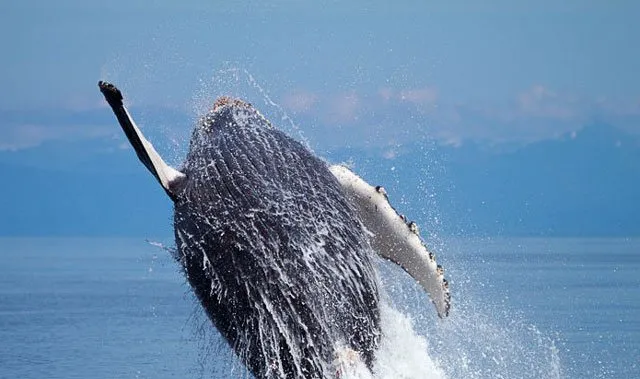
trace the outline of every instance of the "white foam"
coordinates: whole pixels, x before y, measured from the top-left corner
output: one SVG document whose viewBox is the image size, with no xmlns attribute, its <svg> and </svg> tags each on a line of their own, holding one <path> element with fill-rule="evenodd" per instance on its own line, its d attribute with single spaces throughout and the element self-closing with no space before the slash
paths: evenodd
<svg viewBox="0 0 640 379">
<path fill-rule="evenodd" d="M 395 309 L 384 300 L 380 303 L 381 319 L 381 326 L 383 335 L 379 349 L 376 354 L 376 360 L 374 366 L 375 379 L 442 379 L 446 378 L 444 371 L 434 362 L 429 353 L 429 345 L 426 339 L 415 332 L 411 318 Z"/>
<path fill-rule="evenodd" d="M 485 298 L 475 298 L 468 293 L 466 286 L 480 285 L 476 282 L 462 280 L 454 282 L 456 290 L 455 304 L 449 317 L 443 320 L 437 319 L 421 288 L 393 264 L 381 264 L 383 289 L 388 295 L 382 305 L 382 330 L 390 339 L 382 342 L 375 367 L 376 379 L 399 378 L 457 378 L 472 379 L 495 378 L 531 378 L 560 379 L 565 377 L 558 349 L 552 336 L 541 331 L 516 311 L 494 303 L 489 305 Z M 452 277 L 457 277 L 455 264 L 448 264 L 452 269 Z M 385 361 L 387 367 L 381 368 Z"/>
<path fill-rule="evenodd" d="M 338 350 L 336 361 L 336 378 L 341 379 L 443 379 L 447 377 L 444 372 L 430 356 L 428 343 L 426 339 L 415 332 L 411 318 L 395 309 L 385 301 L 381 301 L 381 326 L 383 334 L 378 351 L 376 351 L 373 376 L 361 359 L 354 359 L 351 349 Z"/>
</svg>

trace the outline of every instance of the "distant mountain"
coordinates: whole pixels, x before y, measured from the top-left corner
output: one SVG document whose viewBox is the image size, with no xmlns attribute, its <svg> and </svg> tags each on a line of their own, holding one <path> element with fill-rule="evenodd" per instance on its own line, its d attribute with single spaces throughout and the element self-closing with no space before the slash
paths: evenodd
<svg viewBox="0 0 640 379">
<path fill-rule="evenodd" d="M 133 150 L 121 150 L 108 153 L 88 154 L 91 148 L 101 144 L 85 142 L 81 144 L 57 144 L 13 152 L 0 152 L 0 174 L 3 179 L 0 189 L 0 235 L 11 236 L 46 236 L 50 235 L 81 236 L 115 235 L 124 236 L 165 236 L 171 234 L 171 202 L 154 180 L 137 161 Z M 53 163 L 48 167 L 47 160 Z"/>
<path fill-rule="evenodd" d="M 409 194 L 405 201 L 408 209 L 436 208 L 422 213 L 432 214 L 423 221 L 428 227 L 446 234 L 479 235 L 612 236 L 640 235 L 640 139 L 606 124 L 590 124 L 574 134 L 567 134 L 556 140 L 548 140 L 505 151 L 467 143 L 459 147 L 435 146 L 430 142 L 420 150 L 420 144 L 402 147 L 411 154 L 401 154 L 392 160 L 382 159 L 384 152 L 368 153 L 366 174 L 380 182 L 388 182 L 395 186 L 398 194 L 403 193 Z M 344 150 L 329 154 L 341 161 L 362 154 Z M 434 225 L 433 217 L 440 221 Z M 401 180 L 402 186 L 394 185 Z"/>
<path fill-rule="evenodd" d="M 635 137 L 605 124 L 591 124 L 575 134 L 507 150 L 463 143 L 460 147 L 440 146 L 432 141 L 417 141 L 410 145 L 370 149 L 347 149 L 317 152 L 332 162 L 350 161 L 355 164 L 355 170 L 372 183 L 385 185 L 397 210 L 420 222 L 424 235 L 449 235 L 640 236 L 640 141 Z M 160 188 L 137 160 L 132 149 L 120 149 L 115 141 L 95 139 L 86 141 L 52 142 L 29 149 L 0 152 L 0 174 L 3 179 L 0 188 L 0 235 L 101 235 L 166 236 L 171 233 L 172 205 Z"/>
<path fill-rule="evenodd" d="M 640 147 L 636 139 L 610 126 L 592 124 L 573 135 L 529 145 L 512 153 L 499 155 L 489 155 L 474 151 L 449 151 L 451 180 L 456 184 L 451 198 L 470 212 L 470 216 L 480 232 L 493 234 L 524 235 L 618 236 L 640 235 Z"/>
</svg>

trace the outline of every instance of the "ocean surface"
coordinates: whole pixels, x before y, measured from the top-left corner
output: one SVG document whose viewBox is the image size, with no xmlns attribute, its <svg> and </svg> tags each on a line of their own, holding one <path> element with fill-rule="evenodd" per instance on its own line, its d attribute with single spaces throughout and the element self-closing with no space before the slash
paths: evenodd
<svg viewBox="0 0 640 379">
<path fill-rule="evenodd" d="M 434 247 L 452 285 L 453 305 L 450 319 L 440 321 L 422 291 L 399 269 L 381 261 L 384 294 L 395 313 L 386 313 L 393 321 L 387 332 L 393 335 L 399 328 L 409 328 L 416 338 L 391 338 L 383 353 L 397 365 L 415 368 L 411 378 L 640 378 L 640 239 L 603 239 L 488 238 L 442 240 Z M 122 239 L 104 238 L 0 238 L 0 379 L 89 378 L 223 378 L 241 376 L 242 371 L 205 319 L 168 252 L 141 238 Z M 435 367 L 424 369 L 420 358 L 409 354 L 419 347 Z M 379 377 L 391 377 L 380 370 Z M 159 240 L 170 245 L 171 239 Z M 395 357 L 394 352 L 408 351 Z"/>
</svg>

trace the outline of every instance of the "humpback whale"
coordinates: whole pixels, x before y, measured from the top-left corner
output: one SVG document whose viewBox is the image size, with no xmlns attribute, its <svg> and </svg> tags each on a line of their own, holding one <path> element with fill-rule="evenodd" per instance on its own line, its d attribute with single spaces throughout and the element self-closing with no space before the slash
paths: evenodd
<svg viewBox="0 0 640 379">
<path fill-rule="evenodd" d="M 356 358 L 371 370 L 381 333 L 379 311 L 380 298 L 375 260 L 376 254 L 401 266 L 427 291 L 440 317 L 448 315 L 450 304 L 449 290 L 441 268 L 422 243 L 416 227 L 393 209 L 383 188 L 371 186 L 346 167 L 328 165 L 301 144 L 277 129 L 251 105 L 241 100 L 224 97 L 218 99 L 193 130 L 186 159 L 178 170 L 167 165 L 138 127 L 123 103 L 122 92 L 112 84 L 101 81 L 99 87 L 140 160 L 156 179 L 172 201 L 174 209 L 175 255 L 194 293 L 210 320 L 255 378 L 335 378 L 339 373 L 335 362 L 342 353 Z"/>
</svg>

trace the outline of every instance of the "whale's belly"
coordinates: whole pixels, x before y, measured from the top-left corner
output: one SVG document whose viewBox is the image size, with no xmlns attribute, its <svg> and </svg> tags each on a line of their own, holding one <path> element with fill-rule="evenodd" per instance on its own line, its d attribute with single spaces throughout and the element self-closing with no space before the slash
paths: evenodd
<svg viewBox="0 0 640 379">
<path fill-rule="evenodd" d="M 224 128 L 212 131 L 211 140 L 192 146 L 183 171 L 187 177 L 183 197 L 175 206 L 175 232 L 179 258 L 189 281 L 211 320 L 255 375 L 259 377 L 321 377 L 327 372 L 337 344 L 359 351 L 370 366 L 378 335 L 378 294 L 371 250 L 361 224 L 326 165 L 300 144 L 273 128 Z"/>
</svg>

